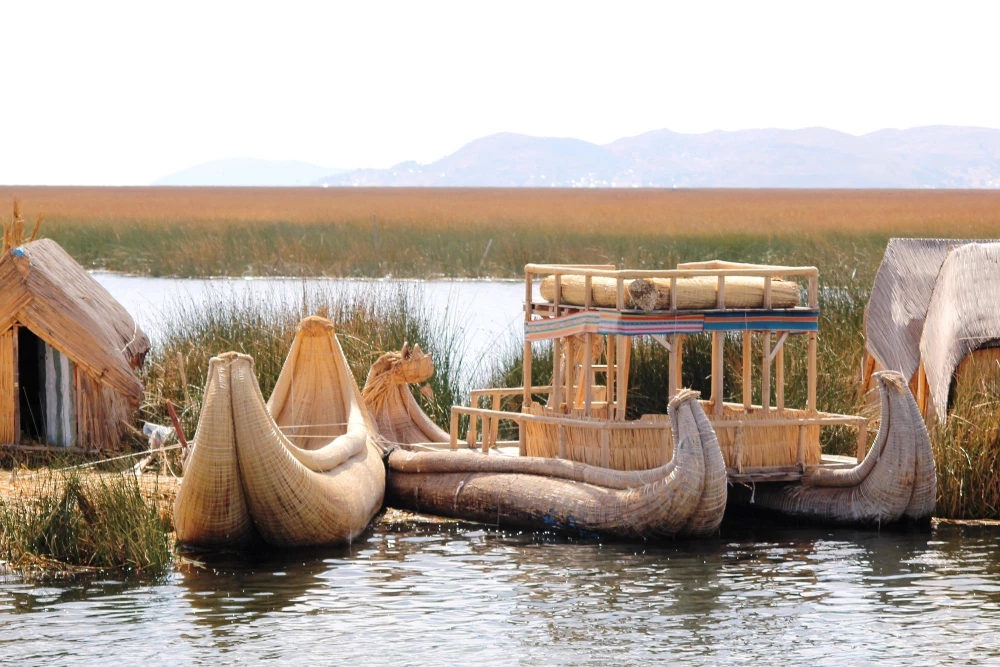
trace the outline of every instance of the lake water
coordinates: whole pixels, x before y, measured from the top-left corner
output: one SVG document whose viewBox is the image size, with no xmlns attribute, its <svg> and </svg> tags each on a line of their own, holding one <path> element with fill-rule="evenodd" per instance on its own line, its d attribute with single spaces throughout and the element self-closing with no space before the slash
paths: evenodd
<svg viewBox="0 0 1000 667">
<path fill-rule="evenodd" d="M 795 527 L 728 518 L 718 538 L 651 545 L 599 543 L 501 532 L 471 524 L 381 520 L 350 548 L 241 556 L 188 555 L 201 564 L 177 564 L 167 576 L 153 583 L 103 579 L 44 585 L 0 577 L 0 664 L 249 664 L 280 659 L 285 664 L 419 665 L 610 664 L 771 664 L 781 661 L 812 664 L 986 664 L 1000 662 L 1000 528 L 939 526 L 924 534 Z M 467 327 L 471 355 L 491 355 L 498 341 L 519 335 L 523 285 L 513 282 L 425 282 L 422 288 L 430 307 L 463 309 L 478 316 Z M 265 298 L 300 299 L 303 280 L 165 280 L 96 275 L 154 338 L 166 303 L 175 298 L 194 298 L 224 282 L 226 289 L 251 290 Z"/>
<path fill-rule="evenodd" d="M 988 664 L 1000 660 L 1000 531 L 990 528 L 939 526 L 929 533 L 904 534 L 726 522 L 719 538 L 658 545 L 592 543 L 503 533 L 473 525 L 382 521 L 352 547 L 241 560 L 232 557 L 207 559 L 203 566 L 179 566 L 160 583 L 97 581 L 64 585 L 0 584 L 0 658 L 6 664 L 245 664 L 278 659 L 287 664 L 417 665 L 614 664 L 772 664 L 783 661 L 805 664 Z"/>
</svg>

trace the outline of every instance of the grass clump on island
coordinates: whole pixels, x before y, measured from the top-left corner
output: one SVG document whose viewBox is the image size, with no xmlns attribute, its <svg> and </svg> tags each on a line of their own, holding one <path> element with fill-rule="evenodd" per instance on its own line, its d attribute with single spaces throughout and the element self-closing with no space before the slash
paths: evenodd
<svg viewBox="0 0 1000 667">
<path fill-rule="evenodd" d="M 16 493 L 0 498 L 0 558 L 11 568 L 23 574 L 44 578 L 113 571 L 151 576 L 161 575 L 172 561 L 171 516 L 143 491 L 135 474 L 116 472 L 94 474 L 77 471 L 44 470 L 21 482 Z"/>
</svg>

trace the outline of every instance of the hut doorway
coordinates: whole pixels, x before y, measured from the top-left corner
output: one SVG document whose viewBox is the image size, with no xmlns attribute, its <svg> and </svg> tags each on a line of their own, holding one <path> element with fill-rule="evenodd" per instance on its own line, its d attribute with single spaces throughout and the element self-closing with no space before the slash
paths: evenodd
<svg viewBox="0 0 1000 667">
<path fill-rule="evenodd" d="M 17 358 L 19 393 L 19 415 L 21 438 L 32 442 L 40 442 L 57 446 L 70 446 L 74 444 L 76 428 L 74 367 L 68 357 L 39 338 L 26 327 L 17 327 Z"/>
</svg>

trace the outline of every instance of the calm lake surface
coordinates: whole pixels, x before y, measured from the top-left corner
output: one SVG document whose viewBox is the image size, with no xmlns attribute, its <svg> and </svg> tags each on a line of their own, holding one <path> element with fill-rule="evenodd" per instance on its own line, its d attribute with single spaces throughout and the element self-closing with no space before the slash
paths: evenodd
<svg viewBox="0 0 1000 667">
<path fill-rule="evenodd" d="M 508 533 L 470 524 L 381 519 L 352 548 L 238 556 L 186 554 L 198 564 L 178 563 L 166 577 L 154 582 L 99 580 L 38 584 L 0 577 L 0 664 L 243 664 L 279 660 L 287 664 L 441 664 L 456 665 L 565 664 L 622 665 L 660 663 L 749 664 L 791 661 L 813 664 L 988 664 L 1000 661 L 1000 528 L 941 526 L 923 534 L 794 527 L 728 518 L 718 538 L 653 545 L 596 543 Z M 522 284 L 514 282 L 441 282 L 420 283 L 430 308 L 463 310 L 477 319 L 464 318 L 471 359 L 493 355 L 497 343 L 520 334 Z M 154 338 L 166 304 L 174 298 L 193 298 L 216 286 L 298 300 L 303 280 L 165 280 L 97 274 L 97 278 L 134 313 L 140 325 Z"/>
<path fill-rule="evenodd" d="M 906 534 L 727 523 L 719 538 L 659 545 L 593 543 L 504 533 L 474 525 L 380 521 L 351 548 L 260 557 L 254 561 L 191 554 L 205 565 L 182 565 L 157 584 L 98 581 L 65 585 L 32 585 L 11 580 L 0 584 L 0 655 L 6 664 L 100 663 L 105 664 L 239 664 L 279 659 L 289 664 L 476 664 L 645 664 L 666 662 L 729 664 L 788 661 L 811 664 L 988 664 L 1000 658 L 1000 532 L 990 528 L 940 526 L 929 533 Z"/>
</svg>

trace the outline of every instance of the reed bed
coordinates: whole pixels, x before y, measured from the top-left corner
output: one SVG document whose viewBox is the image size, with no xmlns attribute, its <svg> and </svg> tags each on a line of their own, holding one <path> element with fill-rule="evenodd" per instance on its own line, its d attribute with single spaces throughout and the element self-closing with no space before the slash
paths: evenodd
<svg viewBox="0 0 1000 667">
<path fill-rule="evenodd" d="M 384 352 L 399 350 L 405 342 L 418 345 L 433 357 L 435 372 L 429 382 L 433 398 L 421 393 L 417 399 L 424 410 L 439 423 L 448 423 L 451 405 L 462 400 L 460 375 L 463 346 L 450 322 L 451 314 L 428 313 L 419 285 L 379 282 L 352 288 L 334 284 L 305 287 L 295 302 L 284 300 L 277 294 L 269 296 L 223 288 L 209 292 L 200 302 L 176 301 L 165 312 L 162 333 L 156 337 L 145 367 L 146 397 L 140 411 L 145 420 L 164 424 L 169 423 L 164 405 L 167 398 L 176 405 L 184 432 L 192 436 L 199 416 L 209 358 L 230 350 L 253 356 L 259 385 L 265 397 L 271 393 L 292 342 L 297 324 L 306 316 L 319 314 L 333 321 L 356 380 L 362 387 L 371 364 Z"/>
<path fill-rule="evenodd" d="M 16 493 L 0 496 L 0 558 L 12 569 L 30 577 L 44 578 L 113 571 L 155 576 L 164 572 L 172 558 L 172 543 L 169 513 L 142 491 L 135 475 L 127 473 L 86 474 L 76 470 L 63 472 L 49 470 L 19 483 Z"/>
<path fill-rule="evenodd" d="M 736 261 L 808 262 L 831 247 L 858 253 L 876 263 L 890 235 L 969 237 L 991 235 L 1000 224 L 1000 191 L 712 190 L 414 189 L 302 188 L 0 188 L 0 201 L 18 196 L 26 218 L 45 213 L 47 233 L 87 267 L 158 276 L 263 275 L 310 276 L 519 276 L 526 262 L 605 262 L 637 268 L 670 268 L 678 262 L 721 257 Z"/>
</svg>

